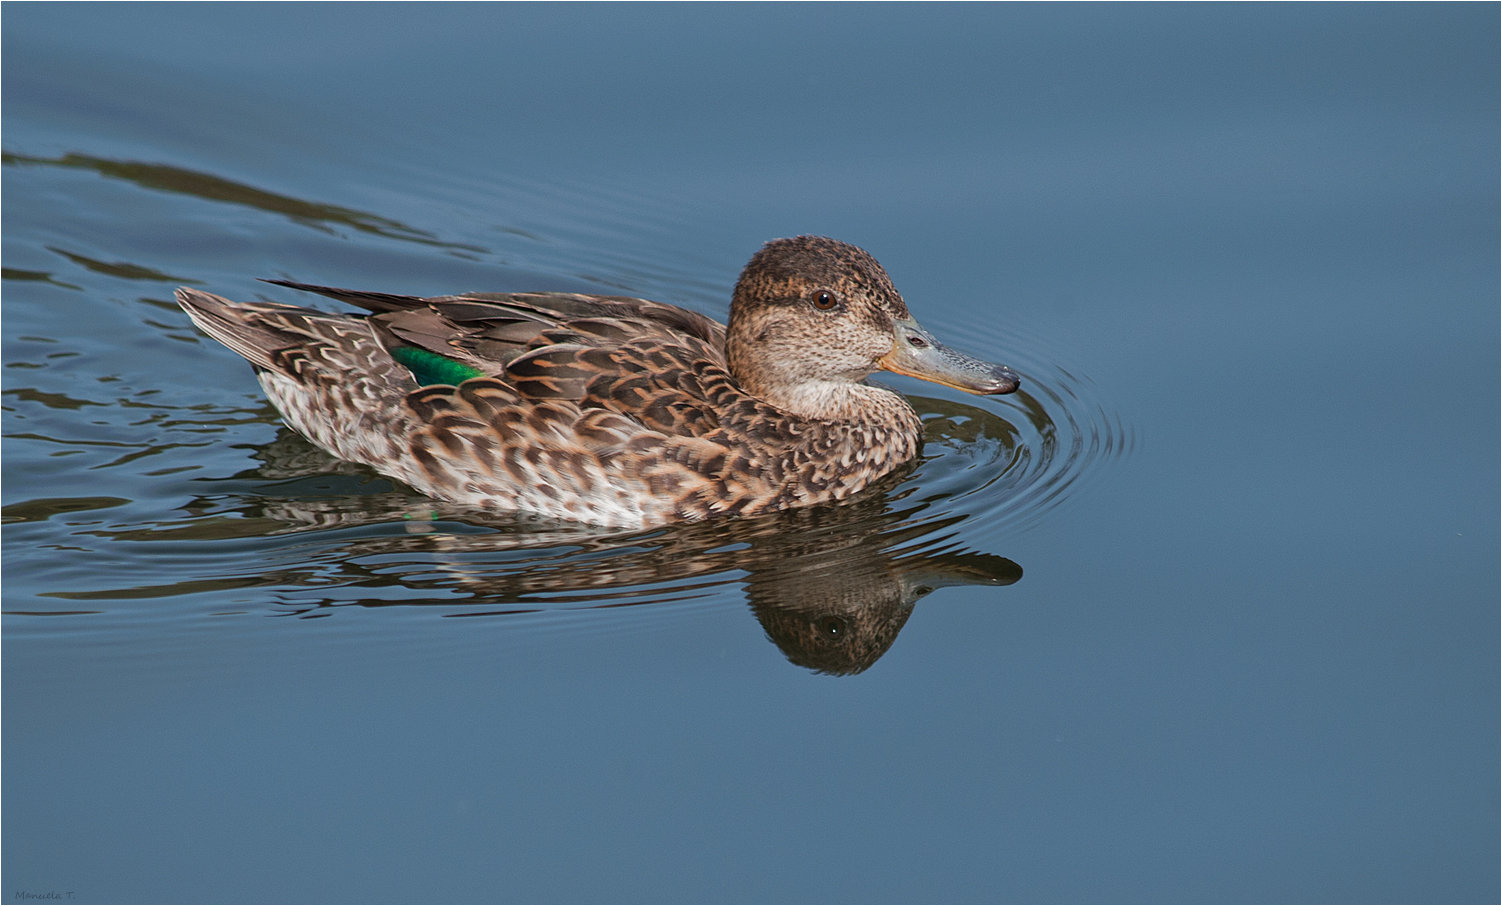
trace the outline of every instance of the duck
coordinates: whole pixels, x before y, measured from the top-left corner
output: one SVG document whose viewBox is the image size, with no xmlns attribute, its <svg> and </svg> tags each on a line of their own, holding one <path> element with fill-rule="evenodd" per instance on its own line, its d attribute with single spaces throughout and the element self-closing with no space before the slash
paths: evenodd
<svg viewBox="0 0 1502 906">
<path fill-rule="evenodd" d="M 630 530 L 771 512 L 850 499 L 920 454 L 923 425 L 903 395 L 867 380 L 878 371 L 907 375 L 978 395 L 1011 394 L 1021 385 L 1016 371 L 947 348 L 915 320 L 883 267 L 864 249 L 826 236 L 799 236 L 768 241 L 751 257 L 734 287 L 727 325 L 679 306 L 630 297 L 549 292 L 481 293 L 427 297 L 353 290 L 280 280 L 266 282 L 331 298 L 364 310 L 338 313 L 272 302 L 238 302 L 185 286 L 175 298 L 198 328 L 251 363 L 266 396 L 290 428 L 337 458 L 363 464 L 432 498 L 500 514 Z"/>
</svg>

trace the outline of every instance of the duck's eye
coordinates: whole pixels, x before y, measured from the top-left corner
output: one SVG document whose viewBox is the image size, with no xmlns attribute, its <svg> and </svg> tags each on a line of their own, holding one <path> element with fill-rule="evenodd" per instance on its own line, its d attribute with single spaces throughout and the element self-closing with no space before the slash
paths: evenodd
<svg viewBox="0 0 1502 906">
<path fill-rule="evenodd" d="M 826 639 L 835 640 L 844 635 L 847 629 L 847 624 L 843 619 L 833 616 L 825 616 L 817 622 L 819 631 Z"/>
<path fill-rule="evenodd" d="M 908 335 L 907 341 L 912 347 L 921 349 L 926 348 L 930 345 L 922 338 L 915 335 Z"/>
<path fill-rule="evenodd" d="M 833 292 L 826 290 L 819 290 L 813 297 L 812 302 L 815 308 L 822 311 L 828 311 L 834 309 L 838 304 L 838 298 Z"/>
</svg>

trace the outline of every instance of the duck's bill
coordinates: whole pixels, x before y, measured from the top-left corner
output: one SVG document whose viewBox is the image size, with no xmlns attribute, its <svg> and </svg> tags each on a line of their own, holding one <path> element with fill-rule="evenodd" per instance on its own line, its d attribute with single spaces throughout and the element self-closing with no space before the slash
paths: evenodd
<svg viewBox="0 0 1502 906">
<path fill-rule="evenodd" d="M 1020 386 L 1020 376 L 1009 368 L 973 358 L 944 346 L 912 319 L 895 321 L 895 348 L 878 363 L 885 370 L 925 380 L 976 394 L 989 395 L 1013 393 Z"/>
</svg>

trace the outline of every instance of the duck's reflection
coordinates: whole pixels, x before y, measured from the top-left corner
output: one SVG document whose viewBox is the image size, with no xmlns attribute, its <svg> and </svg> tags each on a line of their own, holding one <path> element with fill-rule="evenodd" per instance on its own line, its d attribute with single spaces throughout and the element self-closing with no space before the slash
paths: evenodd
<svg viewBox="0 0 1502 906">
<path fill-rule="evenodd" d="M 849 676 L 867 669 L 889 649 L 919 599 L 940 587 L 959 585 L 1008 585 L 1020 579 L 1023 571 L 1016 563 L 998 556 L 978 553 L 893 554 L 893 536 L 858 528 L 846 536 L 827 536 L 828 547 L 776 552 L 760 558 L 746 581 L 749 602 L 769 637 L 793 663 L 824 673 Z"/>
<path fill-rule="evenodd" d="M 434 502 L 349 463 L 339 462 L 284 429 L 276 441 L 255 449 L 260 466 L 223 481 L 187 507 L 191 520 L 107 533 L 120 540 L 222 540 L 338 530 L 340 539 L 310 555 L 301 544 L 294 564 L 225 582 L 310 591 L 282 597 L 281 613 L 315 617 L 341 606 L 442 605 L 456 618 L 641 604 L 705 597 L 715 587 L 740 582 L 767 635 L 793 663 L 824 673 L 845 675 L 863 672 L 889 649 L 919 599 L 940 587 L 959 585 L 1008 585 L 1023 575 L 1020 566 L 999 556 L 960 550 L 947 530 L 964 515 L 927 516 L 928 504 L 913 500 L 899 473 L 856 501 L 747 518 L 688 524 L 629 535 L 494 516 Z M 373 596 L 351 599 L 350 587 L 366 588 Z M 332 585 L 347 590 L 336 598 L 319 591 Z"/>
</svg>

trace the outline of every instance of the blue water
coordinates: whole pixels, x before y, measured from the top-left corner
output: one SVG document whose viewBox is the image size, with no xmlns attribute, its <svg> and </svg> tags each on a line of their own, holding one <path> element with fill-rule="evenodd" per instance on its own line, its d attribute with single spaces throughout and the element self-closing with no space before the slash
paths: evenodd
<svg viewBox="0 0 1502 906">
<path fill-rule="evenodd" d="M 720 901 L 1251 901 L 1496 902 L 1498 895 L 1499 14 L 1497 5 L 705 6 L 6 4 L 3 22 L 3 896 L 95 902 Z M 632 534 L 543 530 L 443 507 L 367 469 L 332 460 L 280 426 L 242 359 L 196 331 L 170 298 L 183 283 L 232 298 L 309 303 L 261 277 L 409 293 L 557 290 L 646 296 L 723 317 L 738 268 L 767 239 L 803 232 L 854 241 L 881 260 L 923 324 L 958 348 L 1020 369 L 1027 395 L 981 399 L 894 377 L 926 419 L 925 454 L 910 472 L 852 506 Z"/>
</svg>

